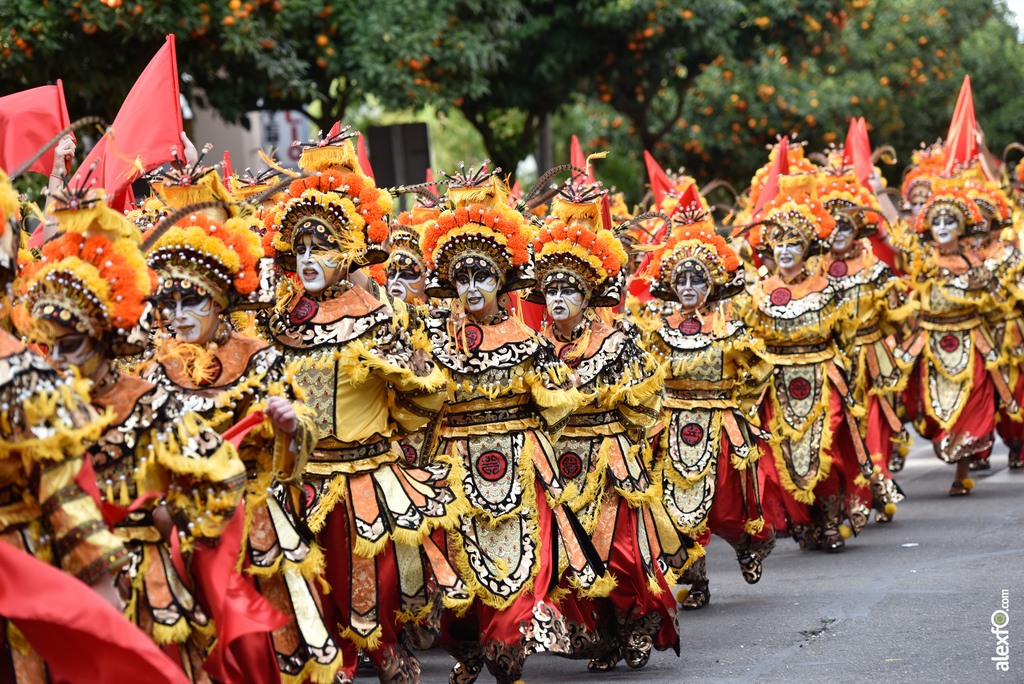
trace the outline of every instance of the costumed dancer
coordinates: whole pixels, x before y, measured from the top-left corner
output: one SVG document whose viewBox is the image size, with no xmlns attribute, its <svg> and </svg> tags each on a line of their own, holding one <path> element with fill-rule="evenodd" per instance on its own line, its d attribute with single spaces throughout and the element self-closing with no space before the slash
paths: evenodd
<svg viewBox="0 0 1024 684">
<path fill-rule="evenodd" d="M 848 518 L 854 534 L 866 525 L 872 502 L 868 479 L 876 476 L 857 424 L 856 408 L 844 369 L 840 366 L 843 332 L 852 333 L 857 324 L 849 318 L 850 305 L 822 273 L 805 268 L 807 256 L 823 251 L 836 223 L 816 196 L 814 174 L 778 176 L 779 194 L 765 206 L 760 225 L 755 226 L 750 236 L 753 246 L 771 257 L 777 272 L 765 275 L 754 285 L 745 318 L 754 335 L 764 341 L 766 358 L 775 365 L 762 410 L 761 426 L 770 433 L 773 458 L 763 462 L 768 476 L 763 500 L 767 520 L 796 538 L 803 550 L 825 549 L 831 552 L 843 550 L 850 529 L 841 523 Z"/>
<path fill-rule="evenodd" d="M 573 586 L 606 596 L 612 582 L 579 521 L 565 503 L 578 493 L 563 481 L 548 434 L 557 435 L 582 397 L 571 385 L 569 370 L 546 342 L 508 312 L 509 293 L 535 284 L 530 241 L 533 236 L 522 215 L 507 205 L 507 189 L 485 166 L 478 172 L 460 173 L 448 179 L 450 207 L 424 226 L 422 248 L 428 269 L 426 293 L 431 297 L 453 300 L 450 310 L 436 310 L 427 325 L 435 358 L 447 374 L 449 394 L 439 431 L 440 441 L 434 460 L 451 465 L 449 485 L 468 500 L 469 509 L 449 536 L 450 553 L 475 598 L 471 611 L 464 618 L 446 611 L 441 643 L 457 661 L 449 681 L 464 684 L 475 681 L 485 664 L 500 684 L 518 682 L 528 654 L 544 651 L 568 652 L 565 621 L 548 595 L 559 585 L 559 559 L 566 559 Z"/>
<path fill-rule="evenodd" d="M 140 322 L 153 283 L 141 251 L 139 230 L 128 220 L 105 204 L 101 190 L 76 188 L 56 196 L 53 210 L 65 234 L 45 244 L 38 261 L 25 265 L 20 283 L 21 297 L 13 321 L 30 341 L 45 346 L 53 365 L 92 381 L 91 404 L 110 415 L 110 423 L 88 451 L 104 503 L 116 507 L 105 514 L 129 552 L 130 560 L 120 567 L 117 583 L 126 604 L 125 614 L 179 661 L 188 677 L 197 682 L 211 681 L 202 665 L 215 633 L 210 614 L 188 587 L 194 586 L 190 578 L 179 576 L 169 539 L 187 556 L 195 546 L 214 546 L 241 500 L 246 473 L 233 447 L 184 408 L 171 391 L 119 372 L 114 362 L 118 354 L 137 353 L 148 341 Z"/>
<path fill-rule="evenodd" d="M 595 308 L 617 306 L 621 300 L 626 253 L 610 226 L 604 226 L 601 207 L 603 191 L 599 186 L 574 184 L 571 179 L 554 199 L 552 215 L 534 239 L 537 284 L 525 299 L 545 304 L 551 324 L 542 331 L 559 359 L 574 371 L 572 380 L 587 402 L 572 413 L 553 450 L 564 484 L 574 486 L 579 493 L 567 503 L 582 523 L 615 584 L 607 598 L 594 598 L 578 587 L 562 603 L 575 658 L 590 658 L 589 671 L 607 671 L 623 658 L 633 669 L 645 666 L 653 649 L 678 648 L 679 640 L 675 625 L 676 608 L 669 583 L 658 564 L 663 554 L 689 561 L 688 546 L 699 552 L 691 540 L 676 533 L 663 509 L 645 463 L 645 435 L 658 419 L 664 375 L 662 367 L 629 336 L 601 320 Z M 660 532 L 650 506 L 660 508 L 662 527 Z M 664 537 L 669 548 L 661 548 Z"/>
<path fill-rule="evenodd" d="M 344 655 L 342 681 L 354 679 L 358 647 L 373 661 L 382 682 L 414 682 L 419 680 L 419 663 L 400 640 L 404 623 L 421 617 L 406 607 L 425 595 L 423 586 L 430 578 L 442 590 L 446 606 L 465 607 L 471 599 L 430 532 L 453 524 L 463 505 L 443 482 L 448 469 L 434 464 L 424 469 L 408 467 L 397 440 L 422 428 L 438 412 L 443 401 L 444 376 L 429 358 L 425 336 L 410 327 L 407 306 L 386 296 L 371 279 L 361 278 L 369 290 L 353 281 L 356 269 L 385 261 L 391 198 L 360 171 L 349 131 L 337 125 L 321 140 L 304 147 L 299 165 L 307 175 L 293 181 L 270 218 L 263 242 L 280 269 L 279 302 L 262 324 L 264 336 L 290 361 L 299 361 L 296 379 L 313 411 L 319 437 L 303 473 L 305 518 L 326 558 L 325 577 L 332 590 L 323 597 L 325 616 Z"/>
<path fill-rule="evenodd" d="M 904 498 L 891 478 L 888 467 L 897 442 L 903 449 L 910 439 L 903 426 L 900 401 L 911 371 L 897 363 L 892 351 L 899 340 L 908 336 L 903 327 L 915 311 L 914 302 L 908 302 L 900 281 L 889 266 L 874 254 L 869 238 L 878 233 L 882 211 L 873 195 L 850 174 L 837 176 L 829 173 L 829 167 L 819 183 L 819 199 L 835 221 L 830 250 L 823 258 L 822 266 L 832 287 L 852 303 L 850 315 L 856 329 L 843 351 L 850 364 L 849 373 L 853 400 L 860 414 L 859 428 L 877 473 L 872 483 L 874 497 L 879 506 L 876 515 L 876 522 L 890 522 L 895 512 L 895 503 Z"/>
<path fill-rule="evenodd" d="M 158 338 L 152 361 L 141 377 L 168 390 L 219 433 L 255 414 L 265 418 L 242 439 L 238 450 L 249 477 L 245 493 L 245 531 L 240 562 L 259 592 L 289 621 L 270 635 L 270 644 L 248 644 L 246 663 L 251 681 L 314 682 L 328 684 L 342 665 L 341 652 L 326 627 L 315 582 L 323 569 L 323 555 L 296 516 L 301 509 L 301 475 L 318 434 L 304 392 L 296 385 L 295 368 L 286 366 L 285 357 L 266 342 L 232 330 L 228 317 L 231 312 L 274 304 L 273 283 L 260 264 L 263 253 L 259 237 L 241 217 L 218 221 L 203 213 L 204 204 L 180 206 L 187 191 L 192 200 L 213 201 L 212 193 L 203 193 L 202 179 L 217 173 L 196 163 L 165 174 L 157 188 L 174 210 L 173 223 L 162 235 L 149 235 L 148 263 L 158 278 L 153 300 L 167 333 Z"/>
<path fill-rule="evenodd" d="M 655 446 L 655 476 L 665 505 L 678 529 L 707 545 L 713 532 L 732 545 L 744 580 L 752 585 L 762 577 L 762 562 L 775 546 L 775 530 L 765 523 L 761 502 L 765 473 L 759 462 L 762 454 L 755 438 L 768 439 L 756 426 L 756 411 L 773 367 L 763 358 L 764 344 L 754 339 L 742 321 L 731 318 L 719 304 L 742 291 L 746 282 L 739 258 L 721 238 L 692 185 L 683 196 L 669 237 L 655 249 L 651 263 L 651 294 L 672 306 L 667 310 L 660 307 L 654 321 L 644 321 L 646 347 L 667 369 L 663 407 L 663 429 Z M 680 605 L 685 610 L 696 610 L 708 604 L 711 595 L 703 557 L 684 572 L 681 579 L 692 586 Z"/>
<path fill-rule="evenodd" d="M 918 214 L 914 225 L 919 240 L 905 247 L 910 253 L 909 282 L 920 305 L 919 329 L 894 352 L 901 363 L 917 363 L 906 393 L 907 410 L 921 436 L 931 440 L 937 457 L 957 467 L 949 496 L 966 496 L 975 484 L 968 476 L 970 460 L 976 455 L 987 455 L 992 447 L 995 427 L 995 394 L 997 390 L 1011 408 L 1015 401 L 998 369 L 990 373 L 985 364 L 998 362 L 999 350 L 995 348 L 982 317 L 998 305 L 991 294 L 995 279 L 993 269 L 973 250 L 965 249 L 960 240 L 971 226 L 985 221 L 976 204 L 951 180 L 934 178 L 934 193 Z"/>
<path fill-rule="evenodd" d="M 1024 321 L 1020 307 L 1024 290 L 1020 287 L 1024 279 L 1024 267 L 1020 250 L 1002 236 L 1003 230 L 1012 227 L 1012 217 L 1008 197 L 998 187 L 980 180 L 970 180 L 964 188 L 966 193 L 975 203 L 981 212 L 983 219 L 981 224 L 969 228 L 965 243 L 983 259 L 987 268 L 994 271 L 993 294 L 999 306 L 991 309 L 985 316 L 986 324 L 991 334 L 995 349 L 999 352 L 998 371 L 1013 394 L 1018 408 L 1024 401 L 1024 377 L 1019 370 L 1024 354 Z M 1009 468 L 1024 469 L 1024 459 L 1021 454 L 1024 443 L 1024 419 L 1020 411 L 1012 413 L 1006 402 L 999 396 L 996 430 L 1008 448 Z M 970 466 L 970 470 L 985 470 L 991 467 L 988 453 L 973 456 Z"/>
</svg>

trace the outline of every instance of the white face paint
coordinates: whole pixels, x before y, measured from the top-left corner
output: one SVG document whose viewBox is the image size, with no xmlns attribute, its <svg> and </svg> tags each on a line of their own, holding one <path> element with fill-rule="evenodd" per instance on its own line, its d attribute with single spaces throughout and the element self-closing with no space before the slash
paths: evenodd
<svg viewBox="0 0 1024 684">
<path fill-rule="evenodd" d="M 780 269 L 784 271 L 788 271 L 799 267 L 802 263 L 806 247 L 803 243 L 796 241 L 788 241 L 775 246 L 773 250 L 774 260 Z"/>
<path fill-rule="evenodd" d="M 424 302 L 425 298 L 423 294 L 425 281 L 424 273 L 418 269 L 409 266 L 398 269 L 387 268 L 386 273 L 387 291 L 389 295 L 410 304 Z"/>
<path fill-rule="evenodd" d="M 341 260 L 337 254 L 336 250 L 323 240 L 311 234 L 306 234 L 301 236 L 295 246 L 298 274 L 303 285 L 308 292 L 315 295 L 338 283 L 342 278 Z"/>
<path fill-rule="evenodd" d="M 684 311 L 691 313 L 703 306 L 710 292 L 710 287 L 702 275 L 692 270 L 687 270 L 677 278 L 675 288 L 677 297 Z"/>
<path fill-rule="evenodd" d="M 931 234 L 936 243 L 940 246 L 946 246 L 951 244 L 955 241 L 958 231 L 958 223 L 955 218 L 944 213 L 941 213 L 933 217 L 931 224 Z"/>
<path fill-rule="evenodd" d="M 589 303 L 582 292 L 572 285 L 565 283 L 556 282 L 549 285 L 544 292 L 548 314 L 555 321 L 565 321 L 573 319 L 587 307 Z"/>
<path fill-rule="evenodd" d="M 212 297 L 208 296 L 204 297 L 194 294 L 184 294 L 176 292 L 160 301 L 163 316 L 170 326 L 179 341 L 193 344 L 211 341 L 219 322 L 220 307 L 216 305 Z"/>
<path fill-rule="evenodd" d="M 460 299 L 465 309 L 473 313 L 479 313 L 487 310 L 496 297 L 499 284 L 499 278 L 490 271 L 473 267 L 468 267 L 459 270 L 453 279 Z"/>
<path fill-rule="evenodd" d="M 837 219 L 831 250 L 834 254 L 843 254 L 853 245 L 855 237 L 856 230 L 852 222 L 844 217 Z"/>
</svg>

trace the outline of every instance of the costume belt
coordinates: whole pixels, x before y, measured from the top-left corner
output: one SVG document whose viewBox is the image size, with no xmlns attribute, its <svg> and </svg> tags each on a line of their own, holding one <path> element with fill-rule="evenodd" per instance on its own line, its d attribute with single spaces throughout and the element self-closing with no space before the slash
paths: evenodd
<svg viewBox="0 0 1024 684">
<path fill-rule="evenodd" d="M 504 422 L 516 420 L 524 420 L 536 417 L 533 408 L 528 405 L 517 405 L 482 411 L 470 411 L 459 413 L 450 413 L 446 415 L 447 427 L 469 427 L 483 424 Z"/>
<path fill-rule="evenodd" d="M 590 427 L 609 424 L 617 422 L 621 420 L 621 415 L 616 411 L 600 411 L 602 412 L 584 413 L 578 413 L 570 415 L 567 425 L 569 427 Z"/>
<path fill-rule="evenodd" d="M 325 447 L 323 441 L 315 448 L 308 461 L 309 464 L 318 463 L 340 463 L 351 462 L 381 456 L 388 453 L 391 449 L 391 441 L 385 438 L 377 441 L 365 444 L 359 444 L 335 447 L 329 444 Z"/>
<path fill-rule="evenodd" d="M 709 390 L 687 389 L 679 389 L 666 387 L 666 394 L 667 398 L 671 399 L 695 401 L 702 400 L 726 400 L 730 398 L 731 392 L 727 390 Z"/>
<path fill-rule="evenodd" d="M 957 316 L 945 316 L 923 315 L 920 322 L 920 326 L 926 330 L 945 331 L 950 331 L 967 330 L 978 326 L 982 322 L 975 311 L 970 313 Z"/>
<path fill-rule="evenodd" d="M 881 331 L 877 324 L 858 329 L 852 342 L 852 346 L 860 346 L 873 343 L 881 339 L 882 335 Z"/>
</svg>

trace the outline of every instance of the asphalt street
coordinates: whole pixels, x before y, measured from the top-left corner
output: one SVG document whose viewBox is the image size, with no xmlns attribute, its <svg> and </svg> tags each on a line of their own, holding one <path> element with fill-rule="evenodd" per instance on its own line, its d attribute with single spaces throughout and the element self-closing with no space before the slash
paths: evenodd
<svg viewBox="0 0 1024 684">
<path fill-rule="evenodd" d="M 929 444 L 918 439 L 897 479 L 907 496 L 891 524 L 870 523 L 840 554 L 802 553 L 791 539 L 781 540 L 764 565 L 764 575 L 757 585 L 745 585 L 729 545 L 714 537 L 708 548 L 708 569 L 712 599 L 701 611 L 680 613 L 681 658 L 670 652 L 655 653 L 644 670 L 630 670 L 623 662 L 611 673 L 588 674 L 585 663 L 543 654 L 530 657 L 524 672 L 524 682 L 607 682 L 678 683 L 871 682 L 948 682 L 957 683 L 1024 682 L 1024 472 L 1007 470 L 1006 448 L 999 444 L 992 457 L 993 470 L 974 474 L 977 484 L 970 496 L 953 499 L 947 493 L 955 471 L 935 458 Z M 446 682 L 452 661 L 442 650 L 434 649 L 421 655 L 424 683 Z M 1008 647 L 1007 673 L 997 669 L 999 639 L 992 631 L 993 612 L 1004 609 L 1009 617 L 1002 648 Z M 494 681 L 485 670 L 478 682 Z"/>
</svg>

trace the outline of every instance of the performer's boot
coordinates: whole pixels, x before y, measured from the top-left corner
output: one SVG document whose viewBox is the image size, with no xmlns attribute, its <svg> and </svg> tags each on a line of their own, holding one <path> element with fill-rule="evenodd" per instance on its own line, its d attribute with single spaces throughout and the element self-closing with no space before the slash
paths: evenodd
<svg viewBox="0 0 1024 684">
<path fill-rule="evenodd" d="M 382 645 L 379 649 L 366 653 L 377 669 L 378 677 L 381 684 L 419 684 L 421 671 L 419 661 L 407 647 L 401 643 Z"/>
<path fill-rule="evenodd" d="M 875 519 L 877 523 L 887 523 L 892 521 L 895 514 L 895 503 L 892 498 L 890 490 L 885 480 L 880 472 L 876 472 L 870 479 L 870 488 L 873 506 L 876 511 L 876 515 Z"/>
<path fill-rule="evenodd" d="M 479 642 L 459 642 L 453 645 L 445 644 L 445 650 L 457 661 L 449 676 L 449 684 L 473 684 L 481 673 L 484 663 L 482 648 Z"/>
<path fill-rule="evenodd" d="M 702 608 L 708 604 L 710 600 L 709 582 L 706 573 L 706 558 L 702 556 L 691 563 L 684 571 L 680 579 L 681 583 L 691 585 L 688 595 L 681 605 L 682 609 L 690 611 Z"/>
<path fill-rule="evenodd" d="M 762 573 L 762 562 L 774 548 L 776 541 L 775 533 L 773 531 L 769 538 L 758 540 L 754 540 L 749 534 L 745 534 L 739 542 L 729 542 L 734 548 L 744 580 L 749 584 L 755 584 L 760 580 Z"/>
<path fill-rule="evenodd" d="M 841 494 L 832 494 L 823 498 L 819 498 L 819 502 L 822 507 L 823 518 L 823 548 L 830 553 L 841 552 L 845 546 L 845 541 L 839 530 L 840 525 L 843 519 L 843 503 Z"/>
<path fill-rule="evenodd" d="M 812 522 L 811 524 L 796 524 L 792 525 L 792 536 L 798 542 L 799 546 L 802 551 L 813 551 L 822 549 L 823 542 L 820 524 Z"/>
<path fill-rule="evenodd" d="M 1024 469 L 1024 454 L 1022 454 L 1024 444 L 1017 442 L 1009 445 L 1009 450 L 1008 465 L 1010 469 Z"/>
<path fill-rule="evenodd" d="M 494 676 L 497 684 L 515 684 L 521 681 L 522 672 L 527 654 L 525 648 L 517 643 L 513 644 L 497 641 L 489 641 L 484 643 L 483 654 L 483 660 L 492 676 Z"/>
</svg>

